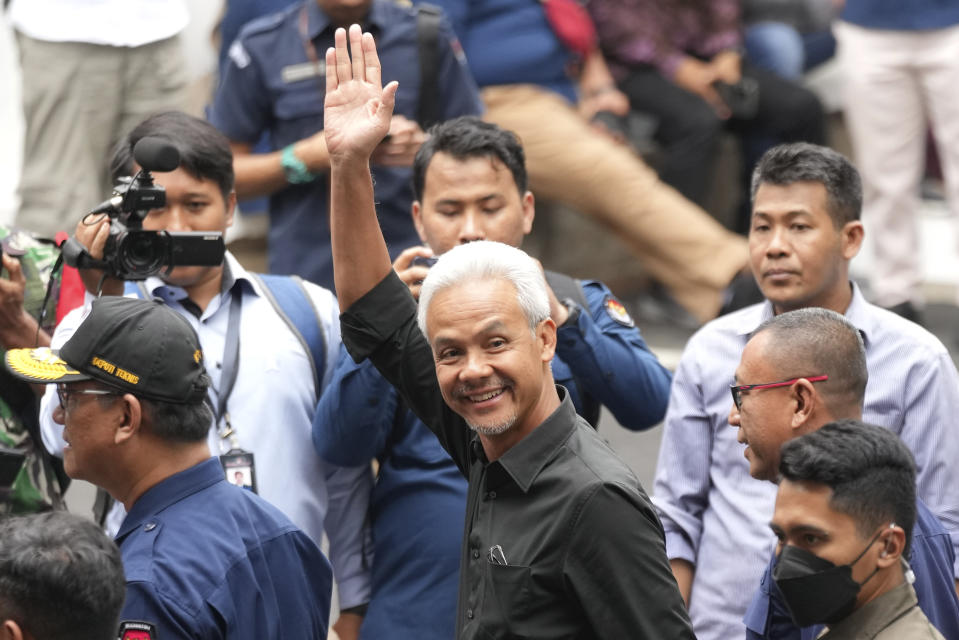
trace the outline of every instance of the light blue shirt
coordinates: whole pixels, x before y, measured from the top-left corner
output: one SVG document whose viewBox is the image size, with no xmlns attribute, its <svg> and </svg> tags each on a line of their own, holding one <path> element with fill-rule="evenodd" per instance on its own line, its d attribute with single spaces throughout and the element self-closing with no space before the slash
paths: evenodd
<svg viewBox="0 0 959 640">
<path fill-rule="evenodd" d="M 242 294 L 239 368 L 227 407 L 239 447 L 254 453 L 258 494 L 276 506 L 319 545 L 325 529 L 330 541 L 330 555 L 338 585 L 341 607 L 350 607 L 369 602 L 369 576 L 364 554 L 364 524 L 372 479 L 369 466 L 336 467 L 324 462 L 311 447 L 311 429 L 317 401 L 312 369 L 304 348 L 253 280 L 230 253 L 226 253 L 223 292 L 210 302 L 199 318 L 181 304 L 187 293 L 154 277 L 144 281 L 149 292 L 186 318 L 198 333 L 213 390 L 219 389 L 231 297 L 235 290 Z M 340 337 L 337 301 L 329 291 L 311 283 L 305 283 L 323 328 L 327 349 L 323 386 L 327 384 L 339 353 Z M 44 444 L 58 456 L 63 449 L 62 426 L 52 421 L 52 411 L 58 401 L 52 384 L 42 398 L 40 415 Z M 89 304 L 68 314 L 54 332 L 51 347 L 57 349 L 71 337 L 89 310 Z M 231 447 L 211 428 L 209 442 L 212 454 L 219 455 Z M 119 525 L 123 511 L 111 515 L 110 521 Z"/>
<path fill-rule="evenodd" d="M 743 616 L 772 552 L 775 540 L 768 526 L 775 505 L 776 485 L 752 478 L 735 430 L 726 422 L 732 402 L 729 388 L 749 335 L 774 312 L 767 301 L 714 320 L 698 331 L 688 342 L 673 381 L 652 497 L 665 529 L 668 557 L 688 560 L 696 566 L 690 601 L 690 615 L 699 640 L 724 640 L 744 637 Z M 863 420 L 887 427 L 899 435 L 916 457 L 918 493 L 947 529 L 955 548 L 959 545 L 959 463 L 959 375 L 946 349 L 938 339 L 920 326 L 868 303 L 853 284 L 853 297 L 845 315 L 864 335 L 869 373 Z"/>
</svg>

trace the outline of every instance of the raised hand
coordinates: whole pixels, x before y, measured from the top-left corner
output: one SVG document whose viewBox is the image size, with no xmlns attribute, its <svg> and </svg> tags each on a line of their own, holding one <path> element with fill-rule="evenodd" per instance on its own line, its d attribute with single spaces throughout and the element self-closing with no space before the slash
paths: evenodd
<svg viewBox="0 0 959 640">
<path fill-rule="evenodd" d="M 324 129 L 331 162 L 341 159 L 361 159 L 367 161 L 377 145 L 389 131 L 397 84 L 393 81 L 383 88 L 381 78 L 381 67 L 372 35 L 361 31 L 360 27 L 354 24 L 349 27 L 350 54 L 347 50 L 347 32 L 341 28 L 336 29 L 334 40 L 335 47 L 326 51 L 326 91 L 324 113 Z"/>
</svg>

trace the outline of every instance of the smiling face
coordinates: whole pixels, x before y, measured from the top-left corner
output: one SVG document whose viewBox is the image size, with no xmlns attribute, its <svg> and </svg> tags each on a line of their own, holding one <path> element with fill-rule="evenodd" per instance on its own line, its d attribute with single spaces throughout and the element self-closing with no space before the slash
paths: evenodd
<svg viewBox="0 0 959 640">
<path fill-rule="evenodd" d="M 493 240 L 519 248 L 525 234 L 530 232 L 534 214 L 533 195 L 527 191 L 521 197 L 512 174 L 503 162 L 493 156 L 483 156 L 460 159 L 443 152 L 437 152 L 431 159 L 424 176 L 422 202 L 413 202 L 414 224 L 422 240 L 438 255 L 446 252 L 457 245 L 477 240 Z"/>
<path fill-rule="evenodd" d="M 166 189 L 166 207 L 149 212 L 143 222 L 143 229 L 148 230 L 189 231 L 217 231 L 223 233 L 232 224 L 235 199 L 233 192 L 226 201 L 218 184 L 213 180 L 196 178 L 180 167 L 172 172 L 153 172 L 155 182 Z M 223 266 L 207 267 L 176 267 L 168 276 L 162 276 L 166 282 L 186 289 L 220 275 Z"/>
<path fill-rule="evenodd" d="M 516 288 L 508 281 L 501 279 L 484 279 L 451 285 L 437 292 L 430 301 L 427 313 L 428 338 L 433 350 L 439 386 L 446 403 L 483 437 L 498 439 L 504 449 L 519 441 L 548 417 L 555 407 L 557 397 L 549 367 L 555 347 L 555 326 L 550 319 L 541 321 L 532 333 L 528 321 L 516 299 Z"/>
<path fill-rule="evenodd" d="M 848 279 L 848 262 L 857 254 L 862 242 L 862 226 L 859 221 L 849 222 L 841 230 L 836 228 L 827 208 L 827 191 L 820 182 L 797 182 L 785 186 L 766 183 L 760 185 L 755 196 L 749 238 L 750 260 L 752 271 L 764 296 L 772 302 L 777 313 L 809 306 L 820 306 L 844 313 L 851 295 Z"/>
<path fill-rule="evenodd" d="M 739 410 L 733 404 L 728 418 L 730 425 L 739 428 L 737 436 L 739 442 L 747 445 L 743 455 L 749 462 L 751 476 L 758 479 L 774 481 L 778 478 L 781 445 L 795 435 L 791 427 L 794 404 L 791 394 L 793 386 L 746 391 L 742 393 L 742 406 Z M 759 384 L 776 382 L 787 377 L 764 356 L 771 333 L 765 332 L 759 334 L 748 342 L 743 352 L 740 364 L 736 371 L 735 384 Z"/>
</svg>

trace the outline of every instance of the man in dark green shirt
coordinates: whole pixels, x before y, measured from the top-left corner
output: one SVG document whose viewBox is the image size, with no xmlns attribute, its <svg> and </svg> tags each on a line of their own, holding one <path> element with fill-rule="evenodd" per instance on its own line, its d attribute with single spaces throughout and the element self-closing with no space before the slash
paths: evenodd
<svg viewBox="0 0 959 640">
<path fill-rule="evenodd" d="M 690 623 L 666 559 L 662 529 L 638 480 L 584 421 L 576 416 L 566 390 L 555 386 L 549 366 L 556 346 L 556 325 L 550 318 L 545 282 L 538 264 L 518 249 L 484 241 L 460 246 L 444 254 L 423 283 L 419 307 L 393 271 L 375 214 L 369 167 L 369 154 L 387 132 L 396 84 L 382 88 L 373 38 L 355 26 L 350 29 L 352 60 L 347 54 L 345 31 L 336 32 L 336 49 L 327 52 L 326 135 L 331 157 L 331 222 L 335 279 L 340 305 L 344 343 L 357 360 L 369 356 L 419 417 L 431 428 L 470 482 L 462 553 L 457 632 L 459 638 L 693 638 Z"/>
</svg>

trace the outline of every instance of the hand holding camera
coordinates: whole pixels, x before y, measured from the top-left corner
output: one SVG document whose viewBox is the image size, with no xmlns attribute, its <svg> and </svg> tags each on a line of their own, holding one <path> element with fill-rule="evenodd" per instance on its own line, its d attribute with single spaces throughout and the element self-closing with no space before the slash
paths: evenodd
<svg viewBox="0 0 959 640">
<path fill-rule="evenodd" d="M 68 240 L 62 247 L 65 262 L 81 270 L 87 290 L 117 295 L 122 294 L 122 280 L 142 280 L 162 272 L 168 275 L 176 266 L 215 266 L 222 263 L 225 247 L 222 234 L 218 232 L 176 232 L 143 230 L 143 221 L 151 210 L 166 207 L 166 195 L 163 187 L 154 183 L 151 171 L 167 172 L 176 170 L 179 165 L 179 154 L 175 147 L 161 139 L 145 137 L 134 146 L 134 158 L 141 169 L 134 177 L 124 180 L 115 187 L 113 196 L 93 209 L 78 225 L 75 237 Z M 95 214 L 106 214 L 98 219 Z M 111 283 L 105 276 L 115 279 Z M 99 283 L 92 282 L 99 277 Z"/>
</svg>

